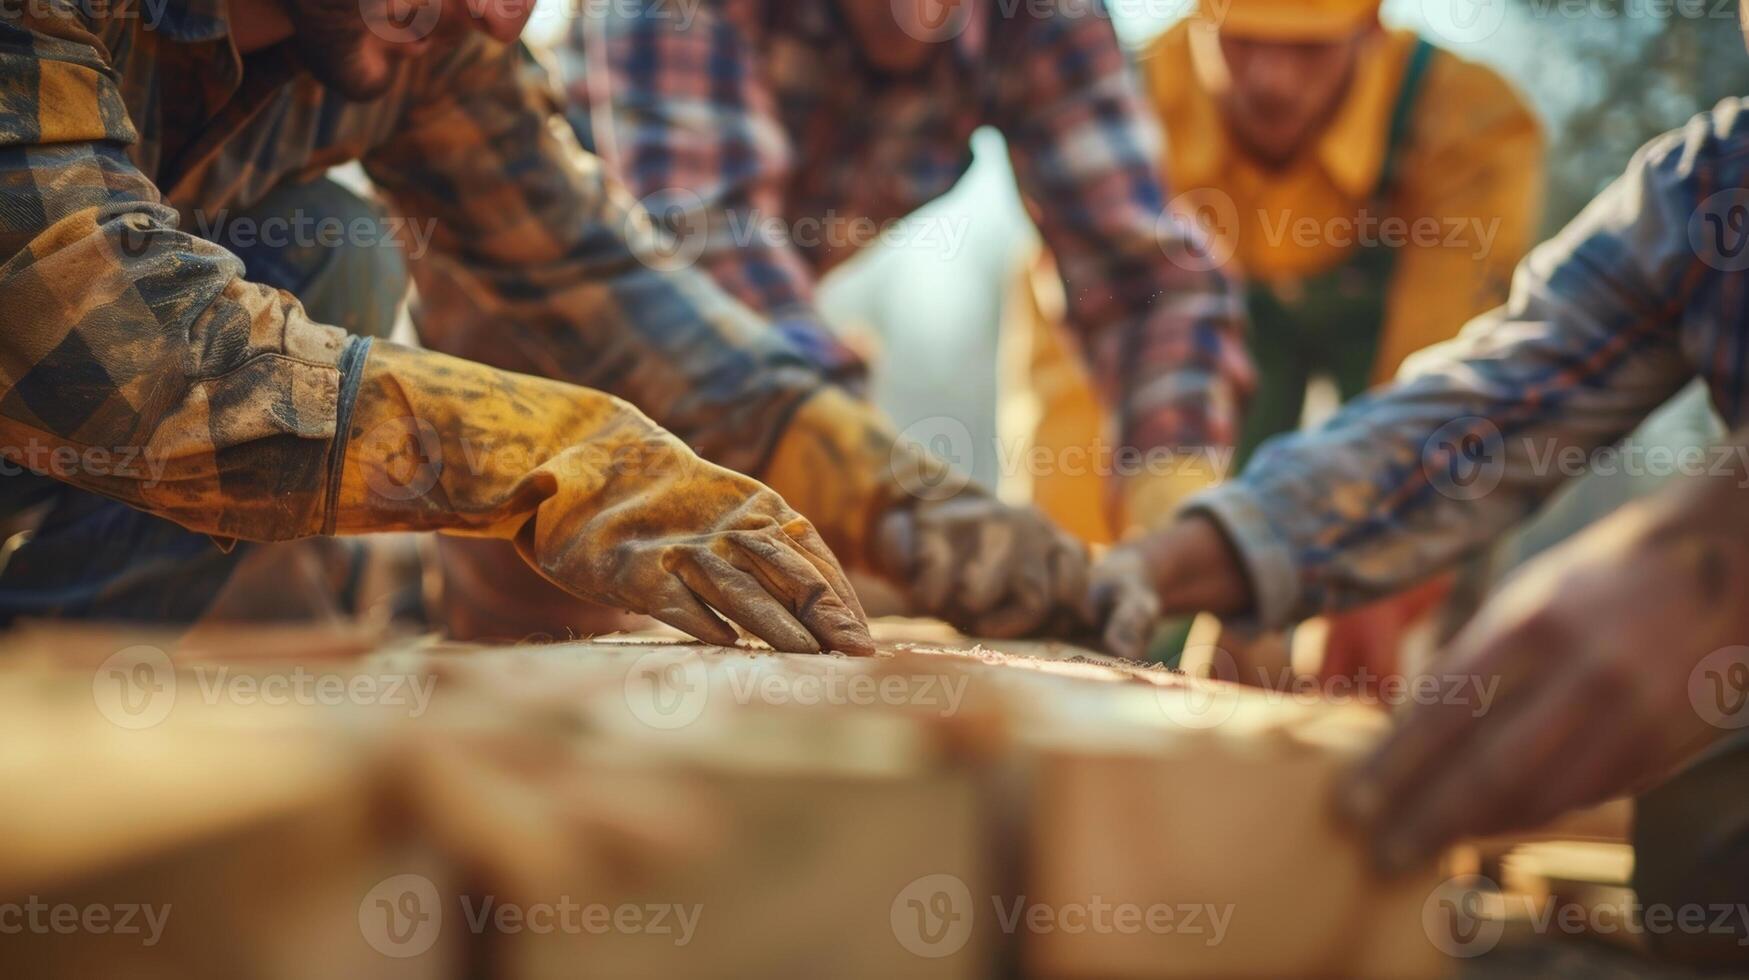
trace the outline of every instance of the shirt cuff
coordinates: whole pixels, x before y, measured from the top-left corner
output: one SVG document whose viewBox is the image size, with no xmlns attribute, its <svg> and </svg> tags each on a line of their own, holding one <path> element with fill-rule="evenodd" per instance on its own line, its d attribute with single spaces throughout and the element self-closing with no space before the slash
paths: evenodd
<svg viewBox="0 0 1749 980">
<path fill-rule="evenodd" d="M 830 382 L 853 386 L 866 380 L 867 366 L 863 359 L 837 338 L 827 326 L 812 318 L 800 316 L 780 316 L 772 320 L 772 327 Z"/>
<path fill-rule="evenodd" d="M 1264 629 L 1278 629 L 1289 625 L 1301 602 L 1300 573 L 1292 551 L 1284 535 L 1277 531 L 1261 501 L 1240 483 L 1224 484 L 1196 496 L 1184 504 L 1183 514 L 1199 513 L 1208 516 L 1220 527 L 1237 553 L 1253 591 L 1254 611 L 1248 619 Z"/>
</svg>

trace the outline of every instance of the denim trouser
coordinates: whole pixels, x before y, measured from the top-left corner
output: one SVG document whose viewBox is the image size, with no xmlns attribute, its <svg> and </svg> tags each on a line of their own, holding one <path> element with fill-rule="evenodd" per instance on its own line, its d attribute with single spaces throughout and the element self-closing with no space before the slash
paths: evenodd
<svg viewBox="0 0 1749 980">
<path fill-rule="evenodd" d="M 245 543 L 225 554 L 209 538 L 111 500 L 27 472 L 0 477 L 0 516 L 15 515 L 28 508 L 47 506 L 41 521 L 0 570 L 0 627 L 20 617 L 104 620 L 186 624 L 203 616 L 252 547 Z M 379 221 L 379 209 L 329 179 L 277 188 L 254 207 L 215 223 L 215 238 L 243 260 L 250 281 L 288 290 L 301 300 L 312 318 L 364 335 L 385 336 L 392 330 L 407 283 L 406 261 L 398 246 L 378 241 L 363 245 L 349 240 L 335 248 L 332 236 L 291 233 L 296 228 L 330 227 L 350 230 L 357 219 Z"/>
</svg>

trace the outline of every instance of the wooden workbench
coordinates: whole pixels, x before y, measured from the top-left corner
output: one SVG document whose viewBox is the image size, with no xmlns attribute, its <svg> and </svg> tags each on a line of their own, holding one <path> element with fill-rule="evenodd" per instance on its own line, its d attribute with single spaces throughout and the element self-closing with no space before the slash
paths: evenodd
<svg viewBox="0 0 1749 980">
<path fill-rule="evenodd" d="M 171 909 L 158 942 L 87 929 L 0 939 L 0 974 L 177 976 L 980 977 L 1431 976 L 1447 970 L 1424 922 L 1438 871 L 1382 882 L 1366 871 L 1359 844 L 1328 812 L 1332 780 L 1384 727 L 1370 710 L 1309 705 L 1123 664 L 1057 644 L 979 644 L 912 627 L 886 627 L 879 658 L 797 657 L 639 637 L 511 649 L 467 647 L 337 633 L 209 631 L 181 638 L 134 631 L 26 631 L 0 645 L 0 840 L 0 900 L 91 908 L 158 902 Z M 572 907 L 626 914 L 607 928 L 535 929 L 531 918 Z M 698 911 L 684 944 L 674 930 L 682 910 Z"/>
</svg>

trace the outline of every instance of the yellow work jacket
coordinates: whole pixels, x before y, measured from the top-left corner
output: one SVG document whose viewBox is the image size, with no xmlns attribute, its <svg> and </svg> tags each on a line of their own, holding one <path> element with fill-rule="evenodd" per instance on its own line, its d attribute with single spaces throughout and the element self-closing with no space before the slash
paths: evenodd
<svg viewBox="0 0 1749 980">
<path fill-rule="evenodd" d="M 1493 70 L 1440 50 L 1425 69 L 1386 196 L 1377 200 L 1389 147 L 1391 126 L 1417 36 L 1407 31 L 1383 31 L 1361 59 L 1350 89 L 1325 131 L 1288 165 L 1274 171 L 1250 159 L 1230 138 L 1213 97 L 1199 85 L 1189 22 L 1167 31 L 1147 48 L 1139 62 L 1144 84 L 1158 111 L 1168 138 L 1163 172 L 1174 201 L 1215 238 L 1215 252 L 1234 276 L 1291 298 L 1297 283 L 1338 269 L 1369 241 L 1396 246 L 1373 373 L 1375 383 L 1389 378 L 1411 353 L 1454 336 L 1468 320 L 1504 301 L 1513 270 L 1532 244 L 1540 217 L 1544 172 L 1542 127 L 1522 97 Z M 1032 326 L 1026 368 L 1038 422 L 1031 434 L 1034 456 L 1078 458 L 1101 438 L 1102 412 L 1048 313 L 1048 302 L 1022 304 L 1019 321 Z M 1180 478 L 1126 477 L 1115 527 L 1110 483 L 1091 468 L 1053 467 L 1029 476 L 1031 496 L 1038 505 L 1079 535 L 1109 541 L 1120 529 L 1159 526 L 1192 487 Z"/>
<path fill-rule="evenodd" d="M 1349 92 L 1325 131 L 1293 162 L 1277 171 L 1252 161 L 1229 137 L 1214 100 L 1199 84 L 1188 21 L 1160 36 L 1139 61 L 1146 86 L 1169 137 L 1164 172 L 1172 193 L 1194 203 L 1200 192 L 1217 191 L 1231 202 L 1237 227 L 1216 229 L 1218 254 L 1233 257 L 1227 268 L 1248 281 L 1264 281 L 1290 291 L 1294 281 L 1339 267 L 1363 242 L 1383 240 L 1399 248 L 1373 380 L 1389 379 L 1409 354 L 1453 336 L 1466 321 L 1504 301 L 1512 271 L 1532 244 L 1540 218 L 1544 171 L 1542 127 L 1522 97 L 1493 70 L 1442 50 L 1430 63 L 1415 104 L 1394 181 L 1380 209 L 1373 204 L 1387 156 L 1391 120 L 1417 36 L 1409 31 L 1385 31 L 1361 60 Z"/>
</svg>

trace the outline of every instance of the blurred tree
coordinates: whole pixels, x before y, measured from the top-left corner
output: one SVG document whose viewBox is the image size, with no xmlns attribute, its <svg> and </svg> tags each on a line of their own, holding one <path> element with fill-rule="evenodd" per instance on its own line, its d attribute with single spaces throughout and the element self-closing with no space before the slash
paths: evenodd
<svg viewBox="0 0 1749 980">
<path fill-rule="evenodd" d="M 1676 128 L 1729 95 L 1749 95 L 1749 61 L 1733 0 L 1513 0 L 1517 22 L 1512 29 L 1525 43 L 1510 71 L 1536 99 L 1550 122 L 1551 157 L 1547 214 L 1548 231 L 1558 230 L 1621 171 L 1634 150 L 1659 133 Z"/>
</svg>

